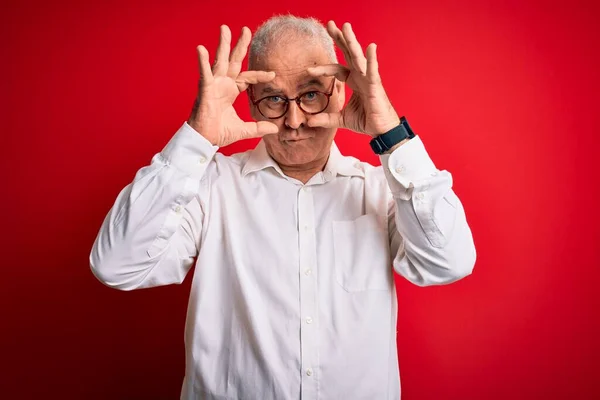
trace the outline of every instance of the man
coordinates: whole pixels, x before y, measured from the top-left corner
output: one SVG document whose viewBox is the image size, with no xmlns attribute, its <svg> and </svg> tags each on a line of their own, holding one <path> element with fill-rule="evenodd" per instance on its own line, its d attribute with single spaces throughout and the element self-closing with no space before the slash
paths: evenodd
<svg viewBox="0 0 600 400">
<path fill-rule="evenodd" d="M 200 83 L 198 97 L 190 117 L 168 143 L 120 194 L 105 220 L 89 257 L 94 274 L 106 285 L 128 290 L 182 282 L 197 255 L 186 323 L 186 370 L 181 399 L 400 399 L 400 387 L 396 342 L 397 309 L 393 271 L 420 286 L 450 283 L 472 273 L 476 252 L 462 206 L 452 189 L 451 174 L 436 169 L 422 143 L 391 105 L 379 77 L 374 43 L 364 53 L 348 23 L 340 30 L 332 21 L 324 28 L 317 20 L 285 16 L 272 18 L 258 29 L 250 45 L 249 71 L 239 72 L 251 40 L 247 27 L 231 52 L 231 32 L 224 25 L 212 69 L 206 48 L 199 46 Z M 338 126 L 372 136 L 374 150 L 381 155 L 381 168 L 341 155 L 333 141 Z M 215 152 L 220 147 L 249 137 L 263 137 L 256 149 L 229 157 Z M 231 106 L 238 95 L 247 90 L 254 122 L 243 122 Z M 345 56 L 347 67 L 336 63 L 333 39 Z M 354 91 L 345 109 L 345 83 Z"/>
</svg>

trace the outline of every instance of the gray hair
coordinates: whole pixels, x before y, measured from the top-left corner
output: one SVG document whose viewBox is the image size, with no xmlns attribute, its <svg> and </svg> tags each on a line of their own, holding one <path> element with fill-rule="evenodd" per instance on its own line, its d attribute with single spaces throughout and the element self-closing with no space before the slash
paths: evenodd
<svg viewBox="0 0 600 400">
<path fill-rule="evenodd" d="M 260 58 L 260 55 L 265 53 L 271 44 L 276 43 L 280 43 L 288 38 L 290 33 L 295 34 L 294 39 L 301 35 L 302 39 L 307 37 L 315 43 L 321 45 L 328 55 L 332 63 L 338 63 L 333 40 L 329 35 L 324 25 L 318 19 L 311 17 L 302 18 L 290 14 L 288 15 L 277 15 L 270 18 L 261 25 L 259 27 L 254 34 L 250 45 L 249 56 L 249 68 L 251 71 Z"/>
</svg>

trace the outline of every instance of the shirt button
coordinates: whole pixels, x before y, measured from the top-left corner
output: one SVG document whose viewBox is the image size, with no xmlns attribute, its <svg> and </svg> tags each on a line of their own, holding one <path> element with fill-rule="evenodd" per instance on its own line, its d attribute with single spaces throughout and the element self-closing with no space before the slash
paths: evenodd
<svg viewBox="0 0 600 400">
<path fill-rule="evenodd" d="M 308 225 L 304 225 L 304 230 L 308 231 L 310 228 L 310 226 Z"/>
<path fill-rule="evenodd" d="M 312 376 L 313 372 L 314 371 L 310 368 L 309 367 L 306 371 L 306 375 L 308 376 Z"/>
<path fill-rule="evenodd" d="M 199 163 L 203 164 L 206 163 L 207 160 L 206 157 L 202 157 L 199 159 Z"/>
<path fill-rule="evenodd" d="M 424 198 L 424 194 L 422 193 L 418 193 L 416 196 L 417 199 L 422 200 Z"/>
<path fill-rule="evenodd" d="M 305 271 L 305 275 L 308 276 L 310 275 L 312 271 L 310 270 L 312 269 L 308 269 Z"/>
<path fill-rule="evenodd" d="M 175 209 L 176 213 L 180 213 L 181 211 L 181 205 L 180 207 L 179 205 L 175 207 Z"/>
<path fill-rule="evenodd" d="M 311 324 L 313 321 L 311 317 L 307 317 L 306 319 L 306 323 L 309 324 Z"/>
<path fill-rule="evenodd" d="M 398 173 L 400 173 L 404 172 L 405 168 L 404 170 L 404 166 L 401 166 L 397 168 L 396 169 L 395 171 Z"/>
<path fill-rule="evenodd" d="M 434 177 L 438 174 L 435 172 L 434 172 L 430 174 L 433 178 Z"/>
</svg>

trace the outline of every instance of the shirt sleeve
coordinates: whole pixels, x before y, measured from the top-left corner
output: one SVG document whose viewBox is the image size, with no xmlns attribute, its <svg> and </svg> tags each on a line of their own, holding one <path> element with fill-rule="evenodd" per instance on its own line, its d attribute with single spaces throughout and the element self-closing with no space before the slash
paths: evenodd
<svg viewBox="0 0 600 400">
<path fill-rule="evenodd" d="M 142 168 L 137 172 L 132 182 L 122 190 L 104 220 L 90 253 L 90 266 L 95 276 L 106 285 L 124 290 L 128 290 L 182 282 L 190 268 L 199 249 L 207 188 L 203 178 L 218 149 L 185 122 L 161 152 L 156 154 L 149 165 Z"/>
<path fill-rule="evenodd" d="M 393 266 L 395 271 L 413 283 L 422 286 L 451 283 L 472 273 L 476 257 L 475 246 L 462 204 L 452 189 L 452 175 L 447 171 L 438 170 L 429 156 L 420 138 L 416 136 L 389 154 L 381 155 L 381 162 L 392 195 L 388 212 L 390 224 L 392 254 L 394 255 Z"/>
</svg>

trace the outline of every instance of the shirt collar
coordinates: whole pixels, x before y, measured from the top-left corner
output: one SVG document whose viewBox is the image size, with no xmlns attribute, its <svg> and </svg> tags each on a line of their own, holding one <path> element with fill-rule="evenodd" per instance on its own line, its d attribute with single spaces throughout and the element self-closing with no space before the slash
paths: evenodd
<svg viewBox="0 0 600 400">
<path fill-rule="evenodd" d="M 324 170 L 325 174 L 334 177 L 338 175 L 364 177 L 364 172 L 360 165 L 359 161 L 351 157 L 342 156 L 334 140 L 331 146 L 329 158 Z M 284 175 L 279 166 L 268 154 L 264 140 L 260 140 L 257 146 L 251 151 L 242 169 L 242 176 L 244 177 L 251 173 L 271 167 L 275 169 L 280 175 Z"/>
</svg>

